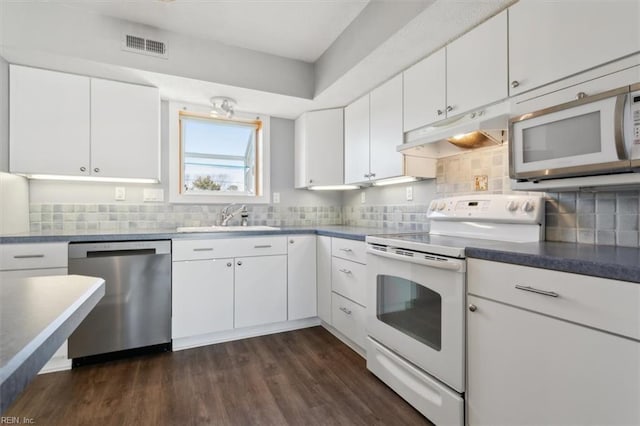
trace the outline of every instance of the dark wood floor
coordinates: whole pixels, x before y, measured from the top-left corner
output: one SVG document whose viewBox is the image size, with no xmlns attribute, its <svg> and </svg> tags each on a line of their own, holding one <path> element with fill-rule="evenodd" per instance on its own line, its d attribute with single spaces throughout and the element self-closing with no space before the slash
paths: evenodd
<svg viewBox="0 0 640 426">
<path fill-rule="evenodd" d="M 31 417 L 37 425 L 209 425 L 430 425 L 428 421 L 367 370 L 363 359 L 320 326 L 296 331 L 225 343 L 183 351 L 134 358 L 38 376 L 4 416 Z"/>
</svg>

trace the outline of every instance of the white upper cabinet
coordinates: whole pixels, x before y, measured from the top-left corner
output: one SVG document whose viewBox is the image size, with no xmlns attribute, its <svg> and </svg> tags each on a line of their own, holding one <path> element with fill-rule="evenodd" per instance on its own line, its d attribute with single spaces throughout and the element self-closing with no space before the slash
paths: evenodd
<svg viewBox="0 0 640 426">
<path fill-rule="evenodd" d="M 638 21 L 640 14 L 640 2 L 635 0 L 593 1 L 578 2 L 565 0 L 558 1 L 521 0 L 509 9 L 509 66 L 510 96 L 521 93 L 636 52 L 640 51 L 640 33 Z"/>
<path fill-rule="evenodd" d="M 404 97 L 403 130 L 407 132 L 446 118 L 455 116 L 476 108 L 496 102 L 508 97 L 507 52 L 507 12 L 505 11 L 488 20 L 453 42 L 410 68 L 403 73 L 404 83 Z"/>
<path fill-rule="evenodd" d="M 91 79 L 91 159 L 92 173 L 97 176 L 131 178 L 159 179 L 160 154 L 159 149 L 159 129 L 160 101 L 158 88 L 121 83 L 107 80 Z"/>
<path fill-rule="evenodd" d="M 10 171 L 14 173 L 121 178 L 141 178 L 158 180 L 160 160 L 159 147 L 160 100 L 158 88 L 154 88 L 26 67 L 10 65 Z"/>
<path fill-rule="evenodd" d="M 441 49 L 403 72 L 404 86 L 404 104 L 403 131 L 409 131 L 444 118 L 444 111 L 446 104 L 446 49 Z"/>
<path fill-rule="evenodd" d="M 10 65 L 10 169 L 11 173 L 68 175 L 79 176 L 90 174 L 89 154 L 90 150 L 90 79 L 87 77 L 13 65 Z"/>
<path fill-rule="evenodd" d="M 370 93 L 370 171 L 372 180 L 403 175 L 403 155 L 396 150 L 397 146 L 403 143 L 403 86 L 401 73 Z"/>
<path fill-rule="evenodd" d="M 344 110 L 339 108 L 308 112 L 299 117 L 295 123 L 295 188 L 304 188 L 319 185 L 340 185 L 344 183 L 343 162 L 344 138 Z"/>
<path fill-rule="evenodd" d="M 344 163 L 345 183 L 354 183 L 368 181 L 370 173 L 369 162 L 369 102 L 370 98 L 368 93 L 346 107 L 344 111 L 345 136 Z"/>
<path fill-rule="evenodd" d="M 507 12 L 504 11 L 479 26 L 448 45 L 446 49 L 447 61 L 447 107 L 448 115 L 456 115 L 463 112 L 504 99 L 508 97 L 507 42 Z"/>
<path fill-rule="evenodd" d="M 349 184 L 400 176 L 404 174 L 404 163 L 402 154 L 396 152 L 396 146 L 402 144 L 403 140 L 402 123 L 402 75 L 398 75 L 345 108 L 345 183 Z"/>
</svg>

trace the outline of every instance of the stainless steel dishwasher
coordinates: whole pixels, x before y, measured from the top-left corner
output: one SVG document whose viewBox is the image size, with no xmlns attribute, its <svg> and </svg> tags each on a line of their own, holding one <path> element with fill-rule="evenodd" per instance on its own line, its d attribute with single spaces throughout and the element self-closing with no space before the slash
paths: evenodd
<svg viewBox="0 0 640 426">
<path fill-rule="evenodd" d="M 105 280 L 105 296 L 79 326 L 70 337 L 68 343 L 69 358 L 73 358 L 73 366 L 95 362 L 135 352 L 171 349 L 171 241 L 136 241 L 132 242 L 82 243 L 69 245 L 69 273 L 101 277 Z"/>
</svg>

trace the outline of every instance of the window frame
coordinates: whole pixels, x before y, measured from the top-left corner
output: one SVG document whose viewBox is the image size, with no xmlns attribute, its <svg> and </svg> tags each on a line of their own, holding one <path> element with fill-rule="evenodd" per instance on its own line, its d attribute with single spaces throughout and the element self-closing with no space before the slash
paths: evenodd
<svg viewBox="0 0 640 426">
<path fill-rule="evenodd" d="M 176 102 L 169 102 L 168 114 L 169 148 L 169 203 L 211 204 L 227 204 L 231 203 L 254 204 L 270 203 L 270 116 L 260 114 L 237 112 L 232 120 L 210 116 L 210 107 L 206 106 Z M 189 192 L 183 190 L 183 172 L 182 133 L 181 116 L 190 116 L 196 118 L 213 118 L 218 121 L 239 121 L 249 123 L 260 122 L 260 127 L 257 131 L 256 138 L 256 144 L 255 183 L 256 195 L 239 194 L 230 192 L 212 193 Z"/>
</svg>

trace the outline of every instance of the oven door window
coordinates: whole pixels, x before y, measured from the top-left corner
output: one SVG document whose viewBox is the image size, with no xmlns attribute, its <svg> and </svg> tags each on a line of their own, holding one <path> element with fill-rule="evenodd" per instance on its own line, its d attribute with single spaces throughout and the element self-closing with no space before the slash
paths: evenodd
<svg viewBox="0 0 640 426">
<path fill-rule="evenodd" d="M 377 300 L 376 315 L 378 320 L 421 342 L 438 351 L 441 351 L 442 299 L 439 294 L 415 282 L 399 277 L 387 275 L 377 275 Z"/>
</svg>

